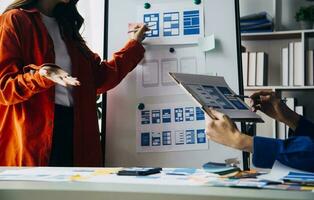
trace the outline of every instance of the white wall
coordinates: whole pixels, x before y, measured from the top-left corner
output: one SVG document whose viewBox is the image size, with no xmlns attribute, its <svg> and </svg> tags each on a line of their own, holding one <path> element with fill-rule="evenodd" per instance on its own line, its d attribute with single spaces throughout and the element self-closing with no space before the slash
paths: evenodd
<svg viewBox="0 0 314 200">
<path fill-rule="evenodd" d="M 104 36 L 103 38 L 104 32 L 104 0 L 94 0 L 90 1 L 86 0 L 82 0 L 78 2 L 78 7 L 79 11 L 81 14 L 85 19 L 85 23 L 82 28 L 81 32 L 84 38 L 87 42 L 89 46 L 92 50 L 96 52 L 102 57 L 103 55 L 103 42 Z M 2 13 L 9 4 L 13 2 L 13 0 L 1 0 L 0 3 L 0 13 Z"/>
<path fill-rule="evenodd" d="M 275 12 L 274 3 L 276 0 L 241 0 L 239 1 L 240 5 L 240 16 L 243 16 L 264 11 L 268 12 L 271 16 L 274 16 Z"/>
<path fill-rule="evenodd" d="M 295 19 L 295 15 L 301 6 L 304 6 L 313 5 L 314 3 L 309 1 L 303 0 L 240 0 L 240 16 L 242 16 L 260 12 L 265 11 L 274 18 L 276 19 L 276 29 L 279 30 L 294 30 L 299 29 L 299 26 Z"/>
<path fill-rule="evenodd" d="M 150 166 L 173 167 L 199 167 L 210 160 L 214 161 L 223 162 L 225 158 L 235 157 L 242 158 L 241 152 L 210 142 L 210 150 L 202 151 L 169 152 L 157 153 L 136 153 L 136 123 L 135 118 L 137 104 L 136 89 L 136 74 L 133 70 L 119 86 L 109 92 L 108 100 L 107 123 L 106 156 L 106 166 Z M 207 73 L 218 74 L 226 77 L 227 82 L 231 85 L 234 90 L 238 91 L 236 36 L 235 30 L 234 1 L 228 0 L 202 0 L 205 4 L 205 10 L 206 36 L 214 33 L 217 39 L 217 49 L 208 53 L 206 58 L 207 66 Z M 121 48 L 127 40 L 127 22 L 136 22 L 136 4 L 147 2 L 143 0 L 110 0 L 109 5 L 109 39 L 108 43 L 109 49 L 109 55 Z M 145 98 L 147 104 L 156 103 L 179 102 L 187 96 L 170 96 Z M 183 0 L 152 0 L 148 2 L 179 2 Z M 222 14 L 223 12 L 223 17 L 216 17 Z"/>
<path fill-rule="evenodd" d="M 9 4 L 13 2 L 13 0 L 1 0 L 0 5 L 0 13 L 4 13 L 3 12 Z"/>
<path fill-rule="evenodd" d="M 295 18 L 296 13 L 302 5 L 303 6 L 314 5 L 314 3 L 304 0 L 278 0 L 278 5 L 277 14 L 279 21 L 279 26 L 280 30 L 293 30 L 300 29 L 299 25 Z"/>
<path fill-rule="evenodd" d="M 81 32 L 84 38 L 91 49 L 102 57 L 103 55 L 104 32 L 104 0 L 80 0 L 78 3 L 78 7 L 80 14 L 84 17 L 85 21 L 85 22 L 81 30 Z"/>
</svg>

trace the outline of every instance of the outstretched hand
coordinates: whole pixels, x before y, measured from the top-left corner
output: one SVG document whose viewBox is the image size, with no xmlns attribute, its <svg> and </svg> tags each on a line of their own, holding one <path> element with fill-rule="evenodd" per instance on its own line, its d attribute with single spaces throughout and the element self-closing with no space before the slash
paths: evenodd
<svg viewBox="0 0 314 200">
<path fill-rule="evenodd" d="M 80 83 L 77 79 L 77 78 L 71 76 L 65 71 L 61 68 L 55 65 L 45 65 L 39 70 L 39 74 L 44 77 L 52 81 L 65 87 L 72 86 L 79 86 L 80 84 Z"/>
</svg>

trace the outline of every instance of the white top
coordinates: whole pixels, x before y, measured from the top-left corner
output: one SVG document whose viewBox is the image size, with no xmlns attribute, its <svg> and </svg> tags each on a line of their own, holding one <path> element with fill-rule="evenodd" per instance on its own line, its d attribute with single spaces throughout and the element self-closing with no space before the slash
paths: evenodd
<svg viewBox="0 0 314 200">
<path fill-rule="evenodd" d="M 46 16 L 47 15 L 41 14 L 42 19 L 47 29 L 49 34 L 53 41 L 55 54 L 55 64 L 62 68 L 65 71 L 71 75 L 72 71 L 71 69 L 72 67 L 71 59 L 68 53 L 66 45 L 61 36 L 59 26 L 55 18 Z M 71 88 L 67 88 L 62 86 L 58 84 L 56 84 L 55 89 L 55 104 L 57 104 L 69 107 L 73 105 L 73 98 L 71 90 Z"/>
</svg>

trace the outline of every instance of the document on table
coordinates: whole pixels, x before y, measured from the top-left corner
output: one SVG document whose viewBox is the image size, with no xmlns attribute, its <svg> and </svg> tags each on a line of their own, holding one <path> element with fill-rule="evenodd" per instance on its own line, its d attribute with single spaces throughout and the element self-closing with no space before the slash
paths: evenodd
<svg viewBox="0 0 314 200">
<path fill-rule="evenodd" d="M 293 182 L 297 182 L 306 184 L 309 183 L 314 184 L 314 173 L 312 173 L 295 169 L 284 165 L 278 161 L 276 161 L 270 173 L 265 175 L 262 175 L 258 177 L 260 180 L 264 180 L 274 182 L 282 183 L 285 181 Z"/>
<path fill-rule="evenodd" d="M 38 181 L 59 182 L 70 181 L 73 177 L 84 176 L 89 176 L 97 172 L 97 168 L 63 168 L 41 167 L 36 167 L 34 168 L 13 169 L 9 169 L 4 171 L 0 173 L 0 180 L 3 181 Z"/>
<path fill-rule="evenodd" d="M 199 181 L 201 177 L 207 177 L 207 181 L 209 177 L 215 180 L 218 178 L 218 175 L 210 173 L 208 173 L 201 169 L 177 168 L 164 168 L 161 173 L 147 176 L 117 176 L 116 174 L 112 174 L 107 176 L 95 176 L 87 178 L 82 180 L 83 182 L 104 183 L 115 183 L 138 184 L 162 185 L 191 185 L 189 186 L 198 185 L 202 185 L 207 184 L 203 181 Z"/>
<path fill-rule="evenodd" d="M 206 182 L 199 181 L 200 177 L 205 177 L 213 179 L 217 179 L 219 177 L 215 174 L 208 173 L 201 169 L 177 168 L 165 168 L 161 173 L 147 176 L 118 176 L 116 173 L 122 168 L 64 168 L 42 167 L 36 167 L 32 168 L 14 169 L 9 169 L 5 170 L 0 173 L 0 181 L 32 181 L 55 182 L 69 182 L 73 181 L 80 182 L 103 183 L 113 183 L 136 184 L 166 185 L 202 185 Z"/>
</svg>

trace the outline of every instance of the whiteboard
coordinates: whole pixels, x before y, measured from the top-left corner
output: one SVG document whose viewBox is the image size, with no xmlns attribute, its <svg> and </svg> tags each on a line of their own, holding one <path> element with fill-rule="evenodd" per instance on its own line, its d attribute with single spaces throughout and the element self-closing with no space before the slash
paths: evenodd
<svg viewBox="0 0 314 200">
<path fill-rule="evenodd" d="M 209 150 L 182 151 L 139 153 L 136 150 L 136 120 L 135 118 L 139 101 L 143 101 L 150 104 L 172 104 L 177 102 L 189 104 L 193 101 L 184 94 L 157 96 L 159 97 L 147 96 L 140 99 L 136 96 L 136 70 L 134 70 L 115 88 L 108 92 L 107 117 L 106 128 L 107 135 L 106 140 L 106 166 L 149 166 L 172 167 L 200 167 L 205 163 L 209 161 L 223 162 L 227 158 L 237 158 L 242 159 L 242 152 L 211 142 L 209 142 Z M 205 37 L 214 34 L 216 39 L 216 49 L 206 53 L 206 68 L 204 74 L 224 76 L 227 82 L 235 92 L 239 92 L 238 76 L 237 43 L 236 37 L 235 10 L 235 6 L 234 1 L 226 0 L 203 0 L 204 6 Z M 182 2 L 182 0 L 152 0 L 148 1 L 136 0 L 109 0 L 109 15 L 108 58 L 122 47 L 127 40 L 128 23 L 137 21 L 137 5 L 149 2 L 153 5 L 155 3 Z"/>
</svg>

